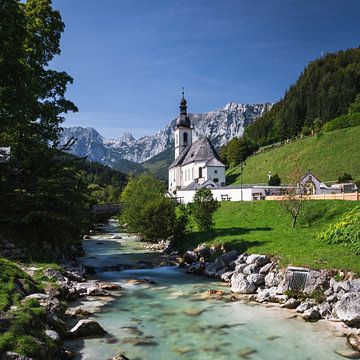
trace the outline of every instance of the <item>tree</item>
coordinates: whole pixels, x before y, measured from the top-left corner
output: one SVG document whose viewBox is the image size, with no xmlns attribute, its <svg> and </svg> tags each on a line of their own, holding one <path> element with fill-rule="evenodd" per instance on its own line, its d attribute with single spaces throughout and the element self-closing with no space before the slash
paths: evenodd
<svg viewBox="0 0 360 360">
<path fill-rule="evenodd" d="M 140 234 L 145 241 L 152 241 L 166 239 L 174 234 L 176 223 L 175 204 L 171 199 L 164 196 L 165 186 L 163 182 L 157 179 L 152 175 L 148 174 L 144 174 L 130 180 L 126 186 L 121 196 L 121 200 L 123 203 L 123 209 L 120 218 L 121 222 L 126 223 L 129 231 Z"/>
<path fill-rule="evenodd" d="M 58 11 L 53 10 L 50 0 L 28 0 L 24 3 L 17 0 L 2 0 L 0 6 L 0 145 L 11 147 L 11 157 L 9 163 L 0 168 L 0 231 L 36 244 L 36 249 L 57 247 L 66 251 L 69 247 L 69 243 L 79 240 L 88 225 L 90 201 L 87 191 L 73 160 L 66 156 L 57 147 L 63 119 L 62 114 L 77 110 L 76 106 L 65 98 L 67 84 L 72 82 L 72 78 L 64 72 L 55 71 L 49 68 L 50 61 L 60 53 L 60 39 L 64 26 Z"/>
<path fill-rule="evenodd" d="M 279 201 L 280 206 L 281 206 L 291 215 L 292 219 L 292 223 L 291 228 L 295 228 L 296 223 L 300 214 L 300 209 L 301 211 L 303 205 L 305 192 L 305 187 L 298 183 L 298 181 L 302 173 L 301 169 L 296 169 L 290 174 L 289 179 L 291 186 L 287 189 L 283 200 Z"/>
<path fill-rule="evenodd" d="M 350 104 L 348 111 L 348 114 L 360 113 L 360 93 L 356 95 L 354 102 Z"/>
<path fill-rule="evenodd" d="M 268 185 L 271 186 L 280 186 L 281 182 L 281 178 L 277 175 L 279 174 L 274 174 L 276 175 L 272 175 L 268 181 Z"/>
<path fill-rule="evenodd" d="M 344 175 L 339 176 L 338 181 L 338 183 L 348 183 L 353 181 L 353 179 L 351 175 L 346 173 L 342 174 Z"/>
<path fill-rule="evenodd" d="M 217 201 L 213 198 L 211 190 L 206 188 L 201 188 L 195 193 L 193 202 L 191 205 L 191 212 L 194 220 L 201 231 L 206 231 L 210 229 L 213 224 L 213 215 L 220 205 Z"/>
</svg>

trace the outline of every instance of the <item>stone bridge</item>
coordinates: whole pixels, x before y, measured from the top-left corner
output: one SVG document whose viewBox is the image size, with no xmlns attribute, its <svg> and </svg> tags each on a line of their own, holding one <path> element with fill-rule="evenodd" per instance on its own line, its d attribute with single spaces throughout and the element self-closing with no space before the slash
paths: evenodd
<svg viewBox="0 0 360 360">
<path fill-rule="evenodd" d="M 98 204 L 93 206 L 93 208 L 92 212 L 96 215 L 105 216 L 105 215 L 110 217 L 119 213 L 120 213 L 122 206 L 122 204 L 120 203 L 106 203 L 102 204 Z"/>
</svg>

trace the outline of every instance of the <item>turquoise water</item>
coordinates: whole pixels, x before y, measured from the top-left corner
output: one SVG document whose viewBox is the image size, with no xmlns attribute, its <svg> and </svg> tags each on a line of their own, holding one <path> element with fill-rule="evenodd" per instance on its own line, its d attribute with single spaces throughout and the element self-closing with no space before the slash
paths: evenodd
<svg viewBox="0 0 360 360">
<path fill-rule="evenodd" d="M 109 334 L 108 337 L 68 342 L 66 345 L 75 349 L 79 354 L 78 359 L 97 360 L 110 358 L 120 353 L 124 354 L 132 360 L 220 359 L 229 360 L 235 359 L 268 360 L 294 359 L 324 360 L 341 359 L 333 350 L 345 347 L 343 338 L 334 337 L 322 323 L 311 324 L 291 317 L 291 313 L 285 310 L 261 305 L 252 305 L 220 299 L 209 299 L 206 295 L 208 289 L 220 289 L 229 294 L 229 289 L 222 283 L 211 281 L 206 278 L 186 274 L 173 266 L 148 269 L 138 269 L 132 268 L 122 271 L 102 272 L 97 275 L 97 279 L 120 282 L 125 288 L 124 295 L 106 306 L 92 318 L 99 322 Z M 93 240 L 84 240 L 87 256 L 82 260 L 86 264 L 96 266 L 100 272 L 102 268 L 121 264 L 125 267 L 137 266 L 139 260 L 156 263 L 159 254 L 144 252 L 143 245 L 134 237 L 130 237 L 125 233 L 120 233 L 121 239 L 108 239 L 116 233 L 115 222 L 103 230 L 111 233 L 95 235 Z M 137 285 L 127 282 L 136 278 L 147 277 L 155 281 L 156 285 L 141 284 Z"/>
</svg>

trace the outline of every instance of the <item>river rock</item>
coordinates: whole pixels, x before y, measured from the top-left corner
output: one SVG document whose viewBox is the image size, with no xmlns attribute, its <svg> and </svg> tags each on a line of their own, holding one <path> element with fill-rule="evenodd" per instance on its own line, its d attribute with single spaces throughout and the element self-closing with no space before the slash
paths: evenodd
<svg viewBox="0 0 360 360">
<path fill-rule="evenodd" d="M 265 277 L 265 285 L 270 288 L 272 287 L 276 287 L 280 285 L 284 279 L 283 273 L 271 271 L 273 272 L 269 272 Z"/>
<path fill-rule="evenodd" d="M 321 316 L 319 312 L 316 307 L 313 307 L 309 309 L 304 311 L 302 315 L 302 316 L 305 321 L 314 322 L 315 322 L 321 319 Z"/>
<path fill-rule="evenodd" d="M 232 250 L 230 251 L 225 253 L 216 258 L 215 263 L 216 269 L 217 271 L 223 268 L 228 268 L 230 263 L 239 257 L 239 252 L 236 250 Z"/>
<path fill-rule="evenodd" d="M 46 277 L 54 279 L 58 281 L 63 282 L 66 280 L 62 273 L 58 270 L 52 268 L 48 268 L 44 270 L 43 273 Z"/>
<path fill-rule="evenodd" d="M 337 317 L 341 320 L 347 325 L 353 327 L 360 327 L 360 292 L 351 292 L 342 296 L 339 302 L 335 304 L 335 312 Z"/>
<path fill-rule="evenodd" d="M 246 277 L 246 278 L 249 283 L 253 283 L 257 286 L 260 286 L 264 284 L 265 280 L 265 279 L 264 275 L 256 274 L 251 274 Z"/>
<path fill-rule="evenodd" d="M 35 360 L 35 359 L 27 357 L 23 355 L 21 355 L 17 353 L 8 351 L 4 354 L 3 354 L 1 359 L 4 360 Z"/>
<path fill-rule="evenodd" d="M 350 334 L 347 338 L 347 342 L 350 347 L 354 350 L 360 352 L 360 334 Z"/>
<path fill-rule="evenodd" d="M 45 335 L 52 339 L 54 342 L 59 343 L 61 342 L 61 338 L 59 334 L 59 333 L 55 332 L 57 331 L 51 330 L 45 330 Z"/>
<path fill-rule="evenodd" d="M 122 288 L 120 284 L 112 282 L 100 282 L 96 284 L 101 288 L 101 289 L 109 291 L 118 291 L 122 290 Z"/>
<path fill-rule="evenodd" d="M 245 263 L 239 263 L 241 264 L 237 264 L 234 269 L 235 273 L 243 273 L 243 271 L 248 265 Z"/>
<path fill-rule="evenodd" d="M 80 320 L 70 331 L 70 335 L 73 337 L 85 337 L 99 335 L 104 335 L 106 332 L 100 325 L 99 323 L 93 320 Z"/>
<path fill-rule="evenodd" d="M 211 262 L 213 263 L 208 263 L 208 265 L 206 265 L 204 272 L 205 275 L 211 277 L 215 276 L 215 275 L 217 271 L 215 264 L 215 263 Z"/>
<path fill-rule="evenodd" d="M 203 273 L 203 272 L 205 268 L 205 263 L 203 262 L 196 261 L 191 264 L 187 270 L 188 273 L 192 273 L 199 274 Z"/>
<path fill-rule="evenodd" d="M 222 274 L 221 274 L 220 278 L 225 282 L 229 282 L 230 281 L 232 276 L 234 273 L 234 271 L 228 271 L 226 272 Z"/>
<path fill-rule="evenodd" d="M 269 263 L 265 265 L 259 270 L 259 274 L 264 275 L 264 276 L 268 274 L 268 273 L 274 265 L 274 263 L 269 262 Z"/>
<path fill-rule="evenodd" d="M 324 318 L 327 316 L 331 315 L 332 307 L 328 302 L 325 302 L 319 305 L 318 304 L 318 309 L 321 316 Z"/>
<path fill-rule="evenodd" d="M 203 258 L 206 260 L 210 257 L 211 254 L 210 249 L 205 243 L 201 243 L 203 244 L 199 244 L 194 250 L 194 252 L 198 254 L 198 257 Z"/>
<path fill-rule="evenodd" d="M 335 353 L 345 358 L 352 359 L 360 359 L 360 353 L 356 351 L 349 349 L 345 349 L 345 348 L 343 349 L 339 349 L 335 350 Z"/>
<path fill-rule="evenodd" d="M 194 262 L 198 261 L 198 256 L 195 252 L 191 251 L 186 251 L 183 256 L 184 262 L 188 264 L 192 264 Z"/>
<path fill-rule="evenodd" d="M 309 299 L 299 305 L 296 309 L 296 312 L 301 313 L 303 313 L 308 310 L 312 308 L 316 305 L 315 301 L 311 299 Z"/>
<path fill-rule="evenodd" d="M 122 354 L 120 354 L 108 360 L 129 360 L 129 358 L 128 358 L 124 355 Z"/>
<path fill-rule="evenodd" d="M 235 293 L 247 294 L 251 294 L 255 292 L 256 288 L 256 286 L 254 283 L 250 283 L 245 277 L 243 274 L 234 274 L 231 279 L 231 291 Z"/>
<path fill-rule="evenodd" d="M 269 302 L 284 304 L 288 299 L 288 296 L 284 294 L 280 293 L 277 287 L 270 287 L 272 288 L 268 288 L 262 289 L 260 288 L 257 290 L 257 294 L 255 299 L 256 301 L 261 303 L 266 301 Z"/>
<path fill-rule="evenodd" d="M 301 303 L 300 301 L 294 298 L 290 298 L 281 306 L 288 309 L 294 309 L 298 307 Z"/>
<path fill-rule="evenodd" d="M 342 292 L 340 291 L 349 292 L 360 292 L 360 278 L 356 279 L 343 281 L 333 283 L 332 287 L 335 293 Z"/>
<path fill-rule="evenodd" d="M 267 256 L 263 255 L 256 254 L 252 254 L 247 257 L 246 262 L 248 264 L 254 264 L 259 267 L 261 268 L 262 267 L 271 261 L 269 259 Z"/>
<path fill-rule="evenodd" d="M 254 263 L 250 264 L 243 268 L 242 272 L 247 275 L 254 274 L 258 273 L 260 269 L 260 267 Z"/>
</svg>

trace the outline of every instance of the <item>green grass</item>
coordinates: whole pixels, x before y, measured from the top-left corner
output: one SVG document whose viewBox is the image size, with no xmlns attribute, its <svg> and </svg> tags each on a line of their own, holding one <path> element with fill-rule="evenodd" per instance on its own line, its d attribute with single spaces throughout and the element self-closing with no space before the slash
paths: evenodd
<svg viewBox="0 0 360 360">
<path fill-rule="evenodd" d="M 278 202 L 268 201 L 260 201 L 258 202 L 223 202 L 214 217 L 214 228 L 207 232 L 194 231 L 186 235 L 180 249 L 184 250 L 203 242 L 211 244 L 222 244 L 229 249 L 236 248 L 243 252 L 269 254 L 280 258 L 280 262 L 283 266 L 289 264 L 314 268 L 325 268 L 348 269 L 360 275 L 360 256 L 354 255 L 346 246 L 337 244 L 329 245 L 316 240 L 318 233 L 326 229 L 330 224 L 336 222 L 345 213 L 358 206 L 357 202 L 343 201 L 305 201 L 300 219 L 295 228 L 291 230 L 291 217 Z"/>
<path fill-rule="evenodd" d="M 304 174 L 309 168 L 322 182 L 335 181 L 345 172 L 351 174 L 355 180 L 360 180 L 360 126 L 357 127 L 342 129 L 303 139 L 260 154 L 250 156 L 246 161 L 246 166 L 243 172 L 243 184 L 267 183 L 269 171 L 280 176 L 283 183 L 287 183 L 289 175 L 296 169 L 300 169 Z M 227 170 L 227 182 L 230 184 L 234 183 L 239 184 L 241 180 L 239 167 L 235 167 Z"/>
</svg>

